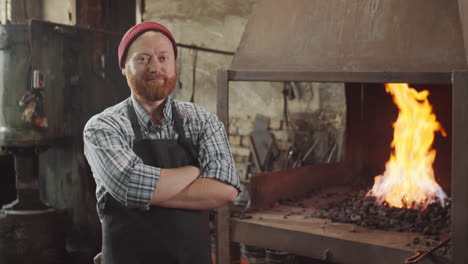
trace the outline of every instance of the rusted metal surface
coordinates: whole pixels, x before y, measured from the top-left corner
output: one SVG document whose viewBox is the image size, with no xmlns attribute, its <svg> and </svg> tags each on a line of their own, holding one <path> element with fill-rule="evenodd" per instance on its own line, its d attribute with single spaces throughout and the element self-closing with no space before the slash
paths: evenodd
<svg viewBox="0 0 468 264">
<path fill-rule="evenodd" d="M 231 219 L 231 236 L 233 241 L 259 247 L 285 251 L 302 256 L 330 261 L 332 263 L 340 263 L 353 264 L 372 263 L 387 264 L 404 263 L 405 259 L 414 255 L 416 250 L 404 246 L 414 239 L 414 234 L 373 230 L 358 227 L 348 224 L 332 223 L 323 219 L 314 218 L 302 219 L 283 219 L 282 215 L 272 212 L 264 212 L 262 213 L 253 213 L 251 219 L 243 220 Z M 448 257 L 435 257 L 422 260 L 420 263 L 431 264 L 451 263 Z M 461 261 L 456 263 L 465 263 Z"/>
<path fill-rule="evenodd" d="M 453 240 L 452 246 L 454 264 L 465 263 L 468 259 L 468 252 L 465 247 L 468 245 L 468 230 L 467 226 L 468 222 L 468 179 L 467 175 L 468 171 L 467 153 L 468 147 L 468 110 L 467 106 L 468 96 L 468 71 L 454 72 L 453 77 L 453 109 L 452 118 L 453 122 L 452 143 L 452 220 Z"/>
<path fill-rule="evenodd" d="M 396 83 L 401 82 L 431 84 L 451 84 L 451 71 L 445 72 L 348 72 L 308 71 L 279 71 L 233 70 L 229 70 L 229 80 L 234 81 L 293 81 L 316 82 L 331 82 L 354 83 L 377 83 L 392 82 Z"/>
<path fill-rule="evenodd" d="M 103 0 L 94 1 L 82 0 L 78 0 L 77 5 L 78 16 L 77 17 L 77 25 L 85 27 L 99 28 L 103 28 L 102 18 L 103 14 Z"/>
<path fill-rule="evenodd" d="M 255 174 L 251 178 L 249 194 L 250 194 L 250 210 L 258 210 L 272 207 L 278 200 L 288 198 L 292 196 L 300 197 L 304 195 L 309 191 L 320 186 L 334 184 L 341 182 L 343 177 L 346 173 L 347 168 L 342 164 L 319 164 L 315 165 L 294 168 L 280 171 Z"/>
<path fill-rule="evenodd" d="M 76 7 L 78 11 L 77 20 L 77 25 L 84 27 L 99 28 L 119 32 L 126 32 L 129 28 L 135 24 L 137 13 L 138 12 L 136 0 L 76 0 Z M 143 1 L 137 1 L 140 3 Z M 130 9 L 133 12 L 129 12 Z"/>
<path fill-rule="evenodd" d="M 96 213 L 95 184 L 91 171 L 83 155 L 83 127 L 90 117 L 110 106 L 122 101 L 130 95 L 130 91 L 118 66 L 116 51 L 122 34 L 108 31 L 87 28 L 75 27 L 40 21 L 32 21 L 31 26 L 35 28 L 30 31 L 35 35 L 37 28 L 43 34 L 37 36 L 38 49 L 34 52 L 40 59 L 40 63 L 36 64 L 38 69 L 46 73 L 46 92 L 48 107 L 52 114 L 59 113 L 62 117 L 53 123 L 50 119 L 53 115 L 48 115 L 49 121 L 49 127 L 57 127 L 61 133 L 53 134 L 58 136 L 51 144 L 50 148 L 39 156 L 39 173 L 41 193 L 41 198 L 54 208 L 67 208 L 73 218 L 68 227 L 70 231 L 68 235 L 73 247 L 94 254 L 100 250 L 100 223 Z M 100 52 L 105 63 L 97 73 L 93 64 L 93 49 L 97 46 L 103 47 Z M 94 41 L 100 41 L 103 45 L 95 45 Z"/>
<path fill-rule="evenodd" d="M 231 237 L 234 241 L 263 248 L 285 251 L 295 254 L 328 261 L 332 263 L 404 263 L 405 259 L 415 255 L 416 251 L 428 251 L 439 242 L 451 236 L 446 232 L 441 232 L 436 236 L 430 236 L 408 231 L 398 232 L 389 229 L 385 230 L 362 226 L 355 223 L 342 223 L 320 216 L 325 208 L 344 200 L 348 199 L 350 192 L 355 192 L 349 185 L 337 185 L 318 189 L 306 198 L 295 201 L 284 201 L 279 203 L 273 208 L 255 212 L 250 212 L 232 219 Z M 447 263 L 450 258 L 450 249 L 445 247 L 433 253 L 443 262 L 434 263 Z"/>
<path fill-rule="evenodd" d="M 27 146 L 42 143 L 54 132 L 48 133 L 35 129 L 30 125 L 36 110 L 35 105 L 44 103 L 42 99 L 34 100 L 26 100 L 25 95 L 30 89 L 30 83 L 27 81 L 30 74 L 29 68 L 37 66 L 38 56 L 29 50 L 38 46 L 36 45 L 32 46 L 29 37 L 28 27 L 23 24 L 0 25 L 0 63 L 2 71 L 0 75 L 0 146 Z M 53 113 L 46 111 L 45 116 L 53 115 Z M 21 110 L 20 107 L 22 101 L 24 104 Z M 24 121 L 23 117 L 28 121 Z"/>
<path fill-rule="evenodd" d="M 458 10 L 458 2 L 454 0 L 391 0 L 360 0 L 356 1 L 336 0 L 295 0 L 291 1 L 275 0 L 260 0 L 256 5 L 246 27 L 230 69 L 236 71 L 272 71 L 285 72 L 289 71 L 332 72 L 450 72 L 455 69 L 466 69 L 466 63 L 463 39 Z"/>
</svg>

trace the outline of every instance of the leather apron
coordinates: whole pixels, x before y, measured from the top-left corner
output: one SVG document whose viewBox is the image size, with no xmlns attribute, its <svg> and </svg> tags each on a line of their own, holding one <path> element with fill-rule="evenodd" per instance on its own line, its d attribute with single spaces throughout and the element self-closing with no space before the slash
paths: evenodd
<svg viewBox="0 0 468 264">
<path fill-rule="evenodd" d="M 110 194 L 106 194 L 102 210 L 102 230 L 103 234 L 102 253 L 102 264 L 207 264 L 211 263 L 208 210 L 191 210 L 168 208 L 153 206 L 147 211 L 128 208 L 120 204 Z M 175 168 L 189 165 L 198 166 L 197 157 L 194 148 L 188 141 L 185 135 L 181 121 L 174 105 L 171 106 L 175 129 L 179 136 L 178 140 L 168 139 L 143 139 L 137 117 L 133 107 L 129 104 L 128 108 L 129 116 L 135 136 L 133 151 L 142 159 L 144 164 L 161 168 Z"/>
</svg>

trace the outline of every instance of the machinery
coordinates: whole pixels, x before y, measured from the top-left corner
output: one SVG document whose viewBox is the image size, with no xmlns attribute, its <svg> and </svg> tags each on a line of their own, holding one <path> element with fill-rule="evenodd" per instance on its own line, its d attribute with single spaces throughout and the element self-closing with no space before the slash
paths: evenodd
<svg viewBox="0 0 468 264">
<path fill-rule="evenodd" d="M 124 99 L 130 94 L 118 67 L 116 52 L 121 35 L 117 33 L 68 26 L 33 20 L 26 24 L 0 25 L 0 148 L 14 156 L 17 198 L 14 202 L 3 206 L 0 215 L 0 263 L 66 263 L 67 254 L 66 247 L 73 247 L 74 236 L 82 231 L 94 230 L 93 235 L 98 238 L 95 212 L 92 212 L 94 202 L 88 198 L 93 196 L 93 187 L 82 183 L 89 182 L 92 177 L 82 154 L 82 133 L 84 125 L 89 118 L 103 109 Z M 90 222 L 90 218 L 94 219 L 94 225 Z"/>
</svg>

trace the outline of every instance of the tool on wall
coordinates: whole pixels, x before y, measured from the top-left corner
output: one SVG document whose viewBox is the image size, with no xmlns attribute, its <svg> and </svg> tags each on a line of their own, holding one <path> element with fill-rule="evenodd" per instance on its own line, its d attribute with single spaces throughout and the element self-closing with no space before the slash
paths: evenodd
<svg viewBox="0 0 468 264">
<path fill-rule="evenodd" d="M 287 98 L 289 93 L 288 91 L 288 87 L 287 82 L 284 82 L 283 89 L 283 118 L 284 122 L 283 122 L 286 126 L 287 129 L 289 126 L 288 108 L 288 98 Z"/>
<path fill-rule="evenodd" d="M 251 153 L 249 158 L 254 166 L 254 168 L 247 168 L 247 174 L 248 175 L 254 172 L 272 171 L 272 161 L 276 158 L 277 152 L 277 147 L 274 139 L 268 129 L 269 118 L 261 115 L 257 115 L 255 120 L 254 127 L 253 131 L 249 137 L 250 143 L 250 149 Z"/>
<path fill-rule="evenodd" d="M 283 93 L 283 105 L 284 103 L 283 110 L 283 116 L 284 122 L 286 125 L 286 127 L 289 127 L 288 100 L 300 99 L 301 95 L 301 86 L 299 82 L 284 82 L 282 93 Z"/>
<path fill-rule="evenodd" d="M 289 147 L 288 158 L 288 168 L 292 168 L 301 167 L 307 159 L 311 153 L 312 151 L 320 140 L 318 137 L 313 143 L 306 153 L 303 155 L 302 156 L 300 152 L 298 155 L 295 160 L 293 157 L 295 155 L 294 150 L 291 145 L 290 149 Z"/>
</svg>

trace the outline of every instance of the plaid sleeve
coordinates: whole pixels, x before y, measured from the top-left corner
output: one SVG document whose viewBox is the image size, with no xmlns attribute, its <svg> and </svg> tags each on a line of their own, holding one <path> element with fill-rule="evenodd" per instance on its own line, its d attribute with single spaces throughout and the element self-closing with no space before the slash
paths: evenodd
<svg viewBox="0 0 468 264">
<path fill-rule="evenodd" d="M 199 139 L 199 159 L 202 172 L 201 178 L 213 178 L 229 184 L 240 190 L 240 182 L 237 174 L 236 167 L 231 152 L 224 126 L 214 114 L 211 114 L 208 119 L 206 124 L 203 129 Z"/>
<path fill-rule="evenodd" d="M 105 188 L 114 198 L 127 207 L 134 207 L 148 209 L 150 200 L 160 175 L 160 169 L 155 167 L 144 165 L 142 161 L 133 151 L 128 142 L 129 138 L 115 128 L 115 124 L 105 124 L 109 120 L 95 119 L 87 123 L 84 132 L 84 152 L 94 176 L 103 184 Z"/>
</svg>

